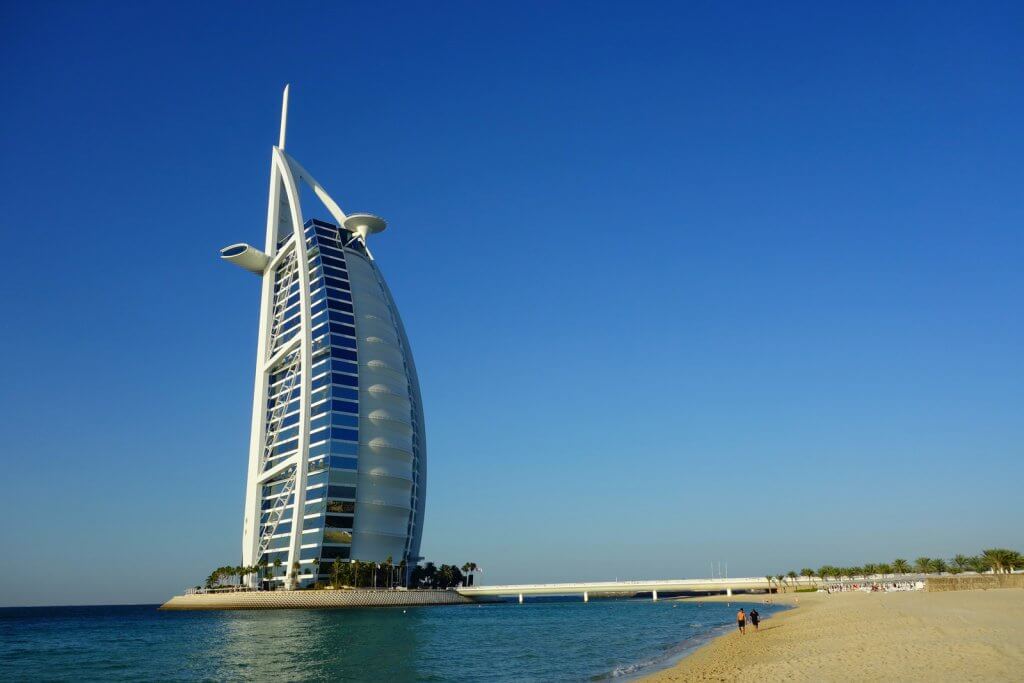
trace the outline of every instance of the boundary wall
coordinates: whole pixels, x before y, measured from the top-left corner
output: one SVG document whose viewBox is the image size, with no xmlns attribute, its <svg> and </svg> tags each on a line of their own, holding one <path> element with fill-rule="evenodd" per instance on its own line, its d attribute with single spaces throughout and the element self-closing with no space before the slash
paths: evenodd
<svg viewBox="0 0 1024 683">
<path fill-rule="evenodd" d="M 963 575 L 940 577 L 927 577 L 925 590 L 929 592 L 938 592 L 985 589 L 1016 588 L 1024 588 L 1024 574 L 985 574 L 981 575 Z"/>
</svg>

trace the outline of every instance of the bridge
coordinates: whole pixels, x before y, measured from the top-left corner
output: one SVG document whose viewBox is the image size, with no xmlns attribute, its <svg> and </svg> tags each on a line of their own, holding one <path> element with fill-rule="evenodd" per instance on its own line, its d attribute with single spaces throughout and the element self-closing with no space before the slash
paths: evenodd
<svg viewBox="0 0 1024 683">
<path fill-rule="evenodd" d="M 520 604 L 527 595 L 551 595 L 562 596 L 581 595 L 585 603 L 593 595 L 651 594 L 653 600 L 658 600 L 658 593 L 724 593 L 731 596 L 733 591 L 768 591 L 769 583 L 765 577 L 751 578 L 688 579 L 648 580 L 535 584 L 470 586 L 458 588 L 458 592 L 467 597 L 488 597 L 505 596 L 518 597 Z M 802 577 L 795 582 L 796 587 L 811 587 L 812 581 Z M 787 589 L 795 584 L 792 580 L 786 580 Z M 778 587 L 774 581 L 771 586 Z"/>
</svg>

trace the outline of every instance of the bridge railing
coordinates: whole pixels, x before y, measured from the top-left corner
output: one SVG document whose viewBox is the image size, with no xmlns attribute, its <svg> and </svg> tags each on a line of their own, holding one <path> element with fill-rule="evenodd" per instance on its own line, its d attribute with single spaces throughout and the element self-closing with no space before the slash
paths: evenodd
<svg viewBox="0 0 1024 683">
<path fill-rule="evenodd" d="M 566 589 L 618 588 L 627 589 L 631 587 L 651 586 L 720 585 L 724 587 L 735 584 L 762 584 L 767 586 L 767 580 L 763 577 L 741 577 L 739 578 L 684 579 L 631 580 L 532 584 L 515 584 L 477 585 L 459 589 L 463 591 L 486 590 L 490 591 L 499 590 Z"/>
</svg>

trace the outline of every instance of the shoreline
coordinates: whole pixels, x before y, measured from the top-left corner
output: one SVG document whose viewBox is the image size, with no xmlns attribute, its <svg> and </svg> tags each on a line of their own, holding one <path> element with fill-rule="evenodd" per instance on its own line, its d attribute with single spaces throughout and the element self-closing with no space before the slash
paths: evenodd
<svg viewBox="0 0 1024 683">
<path fill-rule="evenodd" d="M 642 680 L 658 683 L 669 681 L 760 679 L 810 681 L 849 680 L 1012 680 L 1024 667 L 1024 631 L 1019 626 L 1024 618 L 1024 591 L 1010 588 L 984 591 L 826 594 L 816 593 L 774 594 L 774 604 L 791 606 L 762 620 L 762 629 L 741 634 L 733 627 L 665 667 L 639 675 Z M 760 604 L 759 595 L 699 598 L 704 601 Z"/>
<path fill-rule="evenodd" d="M 640 666 L 637 671 L 627 675 L 621 680 L 630 681 L 647 680 L 661 673 L 672 670 L 687 658 L 716 642 L 717 640 L 726 636 L 736 627 L 732 624 L 724 624 L 711 628 L 707 633 L 679 642 L 671 653 L 654 663 Z M 766 594 L 736 594 L 729 596 L 722 594 L 707 596 L 688 596 L 665 598 L 666 602 L 670 601 L 683 603 L 702 602 L 718 602 L 735 603 L 739 606 L 764 606 Z M 793 606 L 774 601 L 775 611 L 762 616 L 761 624 L 790 610 Z"/>
</svg>

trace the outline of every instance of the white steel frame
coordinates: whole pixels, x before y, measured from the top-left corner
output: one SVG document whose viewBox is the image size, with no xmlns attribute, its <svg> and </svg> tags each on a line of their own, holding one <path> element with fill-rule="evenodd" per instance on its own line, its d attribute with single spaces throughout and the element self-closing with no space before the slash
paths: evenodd
<svg viewBox="0 0 1024 683">
<path fill-rule="evenodd" d="M 265 248 L 269 261 L 263 274 L 251 434 L 243 532 L 243 564 L 252 567 L 266 550 L 278 525 L 282 521 L 289 496 L 294 493 L 285 585 L 291 588 L 298 587 L 298 576 L 293 574 L 293 565 L 300 561 L 306 492 L 311 411 L 312 347 L 310 320 L 310 275 L 303 220 L 297 181 L 301 180 L 310 187 L 339 225 L 344 225 L 345 215 L 337 204 L 311 175 L 284 151 L 288 105 L 288 89 L 286 85 L 283 96 L 279 145 L 272 148 L 272 152 Z M 300 390 L 297 451 L 264 472 L 264 466 L 284 414 L 287 401 L 268 416 L 267 405 L 270 375 L 287 367 L 284 382 L 297 378 Z M 284 289 L 280 303 L 274 300 L 276 272 L 280 265 L 286 265 L 289 275 L 298 279 L 300 319 L 297 333 L 283 345 L 277 345 L 274 337 L 281 326 L 283 313 L 287 306 L 288 291 Z M 283 493 L 270 510 L 267 533 L 260 534 L 262 487 L 269 482 L 285 482 Z M 290 229 L 292 238 L 279 247 L 282 229 Z M 287 364 L 281 362 L 297 351 L 297 357 Z M 294 260 L 294 269 L 285 259 Z M 284 386 L 289 394 L 295 388 Z"/>
</svg>

